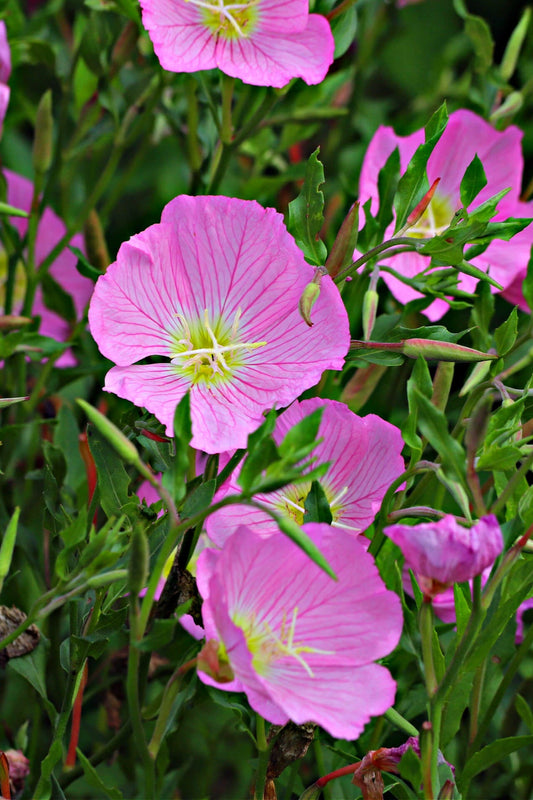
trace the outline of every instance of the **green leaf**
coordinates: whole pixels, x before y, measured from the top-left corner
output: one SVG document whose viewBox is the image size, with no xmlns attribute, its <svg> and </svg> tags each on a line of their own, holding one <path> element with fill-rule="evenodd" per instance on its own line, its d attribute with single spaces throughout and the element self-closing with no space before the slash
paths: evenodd
<svg viewBox="0 0 533 800">
<path fill-rule="evenodd" d="M 533 735 L 533 712 L 529 704 L 521 695 L 517 694 L 515 698 L 515 707 L 519 715 L 525 723 Z"/>
<path fill-rule="evenodd" d="M 174 433 L 180 443 L 188 445 L 192 437 L 192 426 L 190 410 L 190 394 L 188 391 L 180 401 L 176 407 L 174 418 Z"/>
<path fill-rule="evenodd" d="M 314 265 L 321 266 L 325 263 L 327 253 L 325 245 L 318 237 L 323 224 L 324 195 L 319 188 L 324 182 L 324 172 L 322 163 L 318 160 L 319 147 L 308 159 L 304 184 L 300 193 L 289 205 L 289 214 L 288 229 L 295 239 L 298 246 L 302 249 L 307 260 Z"/>
<path fill-rule="evenodd" d="M 321 407 L 316 409 L 301 420 L 289 430 L 278 447 L 279 454 L 285 460 L 291 459 L 293 461 L 298 460 L 308 453 L 302 454 L 302 450 L 308 450 L 308 446 L 314 446 L 316 442 L 324 408 Z"/>
<path fill-rule="evenodd" d="M 202 483 L 193 490 L 187 497 L 180 510 L 180 515 L 182 519 L 187 519 L 192 517 L 209 507 L 213 499 L 216 489 L 216 478 Z"/>
<path fill-rule="evenodd" d="M 497 352 L 501 356 L 506 355 L 512 348 L 516 340 L 518 333 L 518 317 L 517 308 L 514 307 L 506 321 L 495 330 L 494 337 Z"/>
<path fill-rule="evenodd" d="M 464 482 L 466 458 L 463 448 L 449 433 L 447 420 L 445 415 L 431 403 L 432 402 L 415 387 L 414 392 L 419 412 L 418 427 L 441 458 L 443 469 L 454 477 L 460 485 Z"/>
<path fill-rule="evenodd" d="M 475 64 L 476 71 L 480 73 L 486 73 L 492 64 L 494 48 L 494 43 L 489 26 L 483 18 L 475 15 L 468 14 L 465 19 L 465 32 L 471 41 L 476 55 Z"/>
<path fill-rule="evenodd" d="M 102 508 L 109 518 L 124 513 L 131 517 L 133 509 L 132 504 L 138 504 L 138 498 L 128 494 L 130 478 L 126 471 L 122 460 L 116 452 L 115 448 L 108 442 L 92 424 L 87 429 L 89 447 L 93 457 L 97 471 L 100 502 Z"/>
<path fill-rule="evenodd" d="M 502 760 L 506 756 L 511 754 L 523 747 L 529 747 L 533 746 L 533 735 L 526 735 L 506 738 L 495 741 L 485 747 L 473 755 L 467 762 L 459 780 L 459 787 L 469 783 L 476 775 Z"/>
<path fill-rule="evenodd" d="M 460 185 L 460 196 L 462 205 L 466 209 L 475 198 L 487 184 L 487 179 L 483 165 L 477 154 L 476 154 L 468 166 L 466 170 Z"/>
<path fill-rule="evenodd" d="M 326 495 L 320 483 L 316 480 L 311 483 L 311 488 L 304 502 L 304 523 L 311 522 L 323 522 L 329 524 L 332 522 L 332 515 Z"/>
<path fill-rule="evenodd" d="M 518 447 L 508 446 L 501 447 L 495 446 L 481 453 L 476 468 L 478 470 L 498 470 L 502 471 L 515 468 L 518 461 L 523 458 L 523 454 Z"/>
<path fill-rule="evenodd" d="M 334 58 L 337 59 L 345 53 L 355 39 L 357 28 L 357 12 L 355 5 L 351 5 L 342 13 L 335 16 L 331 21 L 331 29 L 335 43 Z"/>
<path fill-rule="evenodd" d="M 20 507 L 16 507 L 14 512 L 8 523 L 4 533 L 0 547 L 0 591 L 3 584 L 4 578 L 8 575 L 11 565 L 12 558 L 16 540 L 17 530 L 20 513 Z"/>
<path fill-rule="evenodd" d="M 103 795 L 111 800 L 122 800 L 123 796 L 122 792 L 117 787 L 110 787 L 106 786 L 97 771 L 78 747 L 76 752 L 85 776 L 87 783 L 101 794 Z"/>
<path fill-rule="evenodd" d="M 401 777 L 408 781 L 415 787 L 420 786 L 422 782 L 422 770 L 420 758 L 417 756 L 412 747 L 409 747 L 403 755 L 398 766 Z"/>
<path fill-rule="evenodd" d="M 408 216 L 428 189 L 426 173 L 427 162 L 436 145 L 445 129 L 448 117 L 445 103 L 435 113 L 426 126 L 426 142 L 418 147 L 405 172 L 400 178 L 395 200 L 396 216 L 396 222 L 395 233 L 405 225 Z"/>
<path fill-rule="evenodd" d="M 49 309 L 71 324 L 75 324 L 77 317 L 76 310 L 71 296 L 65 290 L 48 272 L 42 275 L 40 280 L 43 293 L 44 304 Z"/>
<path fill-rule="evenodd" d="M 24 217 L 29 217 L 29 213 L 21 209 L 15 207 L 4 202 L 0 202 L 0 214 L 6 214 L 11 216 Z"/>
<path fill-rule="evenodd" d="M 376 216 L 377 221 L 383 234 L 393 219 L 393 206 L 394 200 L 398 186 L 400 167 L 400 160 L 399 149 L 395 148 L 380 171 L 378 177 L 379 210 Z"/>
<path fill-rule="evenodd" d="M 79 248 L 69 245 L 69 249 L 77 258 L 76 269 L 80 274 L 94 282 L 103 274 L 99 269 L 90 264 L 83 252 Z"/>
</svg>

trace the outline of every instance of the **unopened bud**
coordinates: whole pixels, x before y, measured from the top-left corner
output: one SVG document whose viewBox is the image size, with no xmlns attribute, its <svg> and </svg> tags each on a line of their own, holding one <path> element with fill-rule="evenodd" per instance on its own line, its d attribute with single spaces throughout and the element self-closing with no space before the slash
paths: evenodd
<svg viewBox="0 0 533 800">
<path fill-rule="evenodd" d="M 141 525 L 135 525 L 133 532 L 131 543 L 129 567 L 128 572 L 128 583 L 129 589 L 132 595 L 138 595 L 146 585 L 148 575 L 149 563 L 149 548 L 147 538 Z"/>
<path fill-rule="evenodd" d="M 83 230 L 84 240 L 88 261 L 93 265 L 101 272 L 105 272 L 111 261 L 108 250 L 102 225 L 98 214 L 94 208 L 88 214 Z"/>
<path fill-rule="evenodd" d="M 416 358 L 420 356 L 431 359 L 436 359 L 442 361 L 467 362 L 484 361 L 495 360 L 497 356 L 493 354 L 484 353 L 480 351 L 454 343 L 427 339 L 413 338 L 403 341 L 400 352 L 411 358 Z"/>
<path fill-rule="evenodd" d="M 112 446 L 118 454 L 126 463 L 134 465 L 139 465 L 140 459 L 138 452 L 134 444 L 109 420 L 100 412 L 85 401 L 78 398 L 76 401 L 83 410 L 90 421 Z"/>
<path fill-rule="evenodd" d="M 36 173 L 45 174 L 51 165 L 53 146 L 53 126 L 52 103 L 52 93 L 49 89 L 42 97 L 37 108 L 35 122 L 35 130 L 33 148 L 33 165 Z"/>
<path fill-rule="evenodd" d="M 0 318 L 0 330 L 10 330 L 19 328 L 28 325 L 33 322 L 32 318 L 14 315 L 2 315 Z"/>
<path fill-rule="evenodd" d="M 465 383 L 459 392 L 459 396 L 462 397 L 466 395 L 476 386 L 483 381 L 489 372 L 490 368 L 490 363 L 486 361 L 478 363 L 475 365 Z"/>
<path fill-rule="evenodd" d="M 517 91 L 512 91 L 504 101 L 490 116 L 490 120 L 491 124 L 512 118 L 521 108 L 523 104 L 523 96 L 521 92 Z"/>
<path fill-rule="evenodd" d="M 317 267 L 313 280 L 305 287 L 299 300 L 298 307 L 300 315 L 309 327 L 313 327 L 313 323 L 311 319 L 311 311 L 313 306 L 320 294 L 320 287 L 322 278 L 327 273 L 324 267 Z"/>
<path fill-rule="evenodd" d="M 500 75 L 504 81 L 509 81 L 515 70 L 519 55 L 530 24 L 531 12 L 531 8 L 525 8 L 521 18 L 510 37 L 505 50 L 500 67 Z"/>
<path fill-rule="evenodd" d="M 405 224 L 397 234 L 399 237 L 407 230 L 414 225 L 421 219 L 433 197 L 441 178 L 439 176 L 433 183 L 424 196 L 415 207 L 408 216 Z"/>
<path fill-rule="evenodd" d="M 359 228 L 359 202 L 356 202 L 352 207 L 342 223 L 331 250 L 325 263 L 325 267 L 329 275 L 333 278 L 342 270 L 351 264 L 353 259 L 353 254 L 357 243 Z"/>
<path fill-rule="evenodd" d="M 443 785 L 438 796 L 438 800 L 453 800 L 454 795 L 455 785 L 453 781 L 448 778 Z"/>
<path fill-rule="evenodd" d="M 299 800 L 317 800 L 320 796 L 322 791 L 322 787 L 316 782 L 305 789 L 303 793 L 300 795 Z"/>
<path fill-rule="evenodd" d="M 363 334 L 365 340 L 369 340 L 374 326 L 379 299 L 378 293 L 373 289 L 368 289 L 365 294 L 363 300 L 362 314 Z"/>
</svg>

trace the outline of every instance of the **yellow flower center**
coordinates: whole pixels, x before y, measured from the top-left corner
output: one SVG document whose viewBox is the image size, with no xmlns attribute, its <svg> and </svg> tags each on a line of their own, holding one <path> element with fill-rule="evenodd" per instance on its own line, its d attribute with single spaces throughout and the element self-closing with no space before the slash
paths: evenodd
<svg viewBox="0 0 533 800">
<path fill-rule="evenodd" d="M 265 621 L 258 622 L 253 614 L 251 618 L 238 613 L 233 616 L 233 622 L 243 631 L 249 650 L 253 656 L 252 663 L 256 672 L 261 675 L 266 675 L 275 661 L 283 657 L 290 657 L 295 659 L 303 668 L 310 677 L 314 677 L 313 673 L 302 654 L 313 653 L 331 655 L 334 651 L 326 651 L 299 643 L 295 641 L 298 607 L 293 608 L 290 624 L 287 622 L 288 616 L 284 611 L 279 634 Z"/>
<path fill-rule="evenodd" d="M 215 385 L 226 380 L 232 376 L 237 368 L 246 364 L 247 356 L 252 350 L 265 346 L 267 342 L 253 342 L 239 341 L 239 331 L 240 309 L 236 314 L 231 326 L 220 319 L 214 323 L 210 323 L 208 311 L 205 309 L 203 321 L 190 322 L 181 314 L 176 315 L 179 321 L 178 329 L 174 334 L 171 363 L 176 366 L 178 372 L 187 376 L 193 384 Z"/>
<path fill-rule="evenodd" d="M 439 235 L 448 227 L 453 217 L 454 211 L 448 198 L 436 193 L 422 216 L 413 226 L 406 231 L 405 235 L 414 238 L 427 238 Z"/>
<path fill-rule="evenodd" d="M 299 525 L 303 525 L 305 510 L 305 502 L 311 488 L 311 482 L 304 482 L 296 485 L 290 485 L 284 488 L 281 495 L 276 501 L 277 510 L 280 511 Z M 332 517 L 331 525 L 356 532 L 360 532 L 361 528 L 352 526 L 344 522 L 340 521 L 345 508 L 343 500 L 349 489 L 346 486 L 336 494 L 326 485 L 322 485 L 327 500 L 329 504 Z"/>
<path fill-rule="evenodd" d="M 215 35 L 228 39 L 246 38 L 250 36 L 257 24 L 258 18 L 258 0 L 244 0 L 236 3 L 232 0 L 186 0 L 201 10 L 203 21 Z"/>
</svg>

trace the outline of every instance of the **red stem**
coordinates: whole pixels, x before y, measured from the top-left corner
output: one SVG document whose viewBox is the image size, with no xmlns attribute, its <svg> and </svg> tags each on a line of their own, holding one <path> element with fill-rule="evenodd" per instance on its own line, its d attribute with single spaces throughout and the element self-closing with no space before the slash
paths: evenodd
<svg viewBox="0 0 533 800">
<path fill-rule="evenodd" d="M 88 665 L 86 660 L 80 684 L 74 703 L 72 715 L 72 723 L 71 734 L 68 751 L 65 764 L 65 768 L 71 768 L 75 766 L 76 758 L 76 749 L 78 744 L 80 728 L 82 707 L 84 690 L 87 683 L 88 673 Z"/>
</svg>

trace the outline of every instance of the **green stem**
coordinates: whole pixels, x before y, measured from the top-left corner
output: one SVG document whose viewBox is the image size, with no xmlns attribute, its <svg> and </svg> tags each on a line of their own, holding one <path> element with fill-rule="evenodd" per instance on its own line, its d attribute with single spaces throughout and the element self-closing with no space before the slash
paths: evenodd
<svg viewBox="0 0 533 800">
<path fill-rule="evenodd" d="M 520 467 L 513 475 L 503 490 L 497 498 L 489 510 L 490 513 L 497 514 L 504 506 L 507 501 L 513 494 L 517 486 L 521 480 L 529 471 L 533 462 L 533 452 L 531 452 L 523 461 Z"/>
<path fill-rule="evenodd" d="M 91 765 L 96 766 L 103 761 L 108 759 L 116 751 L 118 747 L 129 735 L 131 731 L 131 722 L 128 720 L 123 726 L 108 742 L 97 750 L 89 759 Z M 62 775 L 60 777 L 58 782 L 62 788 L 65 788 L 85 774 L 82 766 L 78 765 Z"/>
<path fill-rule="evenodd" d="M 481 706 L 486 668 L 486 660 L 478 666 L 475 674 L 473 684 L 470 707 L 469 740 L 469 746 L 467 756 L 467 760 L 473 753 L 473 743 L 477 736 L 479 728 L 479 718 Z"/>
<path fill-rule="evenodd" d="M 355 272 L 373 258 L 379 255 L 385 251 L 392 248 L 403 245 L 407 246 L 410 251 L 417 251 L 420 244 L 424 242 L 424 239 L 416 239 L 416 245 L 414 239 L 406 237 L 398 237 L 385 241 L 368 251 L 355 261 L 335 276 L 334 281 L 338 284 L 349 275 Z"/>
<path fill-rule="evenodd" d="M 258 761 L 255 784 L 255 790 L 254 794 L 255 800 L 263 800 L 266 780 L 266 775 L 268 766 L 270 749 L 266 739 L 265 721 L 258 713 L 256 716 L 256 738 L 258 753 Z"/>
<path fill-rule="evenodd" d="M 173 674 L 166 685 L 163 695 L 154 731 L 150 742 L 148 748 L 150 754 L 154 760 L 156 759 L 162 742 L 164 737 L 168 721 L 171 714 L 174 702 L 181 688 L 181 680 L 185 672 L 196 664 L 196 658 L 179 667 Z"/>
<path fill-rule="evenodd" d="M 419 622 L 426 686 L 428 694 L 430 698 L 435 694 L 438 684 L 433 655 L 433 644 L 434 622 L 433 608 L 431 602 L 424 597 L 419 613 Z"/>
<path fill-rule="evenodd" d="M 202 163 L 202 156 L 199 144 L 198 135 L 199 114 L 197 94 L 197 82 L 192 76 L 186 76 L 187 117 L 187 149 L 193 184 L 200 171 Z"/>
</svg>

